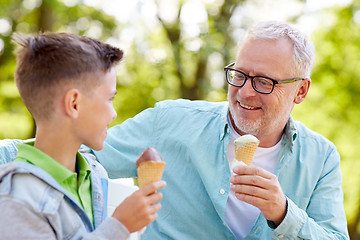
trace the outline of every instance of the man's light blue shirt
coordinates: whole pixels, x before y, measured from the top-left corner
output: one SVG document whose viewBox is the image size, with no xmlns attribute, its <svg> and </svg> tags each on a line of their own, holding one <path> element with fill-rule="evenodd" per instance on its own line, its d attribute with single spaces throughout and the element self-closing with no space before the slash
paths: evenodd
<svg viewBox="0 0 360 240">
<path fill-rule="evenodd" d="M 230 188 L 230 171 L 226 152 L 231 136 L 231 130 L 227 121 L 228 103 L 212 103 L 200 101 L 176 100 L 159 102 L 154 108 L 148 109 L 109 130 L 104 149 L 94 154 L 107 171 L 111 178 L 128 177 L 136 176 L 136 159 L 148 146 L 155 147 L 166 163 L 163 179 L 167 182 L 166 188 L 159 190 L 163 193 L 162 208 L 158 213 L 158 219 L 147 227 L 142 239 L 236 239 L 223 218 Z M 303 124 L 296 122 L 290 117 L 284 132 L 284 136 L 277 166 L 275 171 L 284 193 L 287 197 L 288 207 L 286 216 L 282 223 L 276 228 L 260 214 L 246 239 L 348 239 L 347 224 L 343 206 L 343 196 L 341 185 L 340 157 L 334 145 L 320 135 L 306 128 Z M 0 146 L 0 153 L 11 154 L 12 150 Z"/>
<path fill-rule="evenodd" d="M 105 167 L 112 178 L 136 176 L 135 160 L 147 147 L 152 146 L 156 148 L 166 163 L 163 179 L 167 182 L 167 187 L 161 190 L 163 194 L 162 207 L 157 220 L 146 229 L 143 239 L 236 239 L 225 222 L 224 214 L 230 188 L 230 171 L 226 152 L 231 136 L 231 130 L 227 121 L 228 103 L 212 103 L 200 101 L 176 100 L 157 103 L 154 108 L 148 109 L 119 125 L 111 128 L 103 150 L 95 153 L 101 164 Z M 287 197 L 288 205 L 287 215 L 281 224 L 276 228 L 260 214 L 246 239 L 348 239 L 347 224 L 343 206 L 343 193 L 341 187 L 340 157 L 334 145 L 323 137 L 290 118 L 287 124 L 276 170 L 276 174 L 283 190 Z"/>
</svg>

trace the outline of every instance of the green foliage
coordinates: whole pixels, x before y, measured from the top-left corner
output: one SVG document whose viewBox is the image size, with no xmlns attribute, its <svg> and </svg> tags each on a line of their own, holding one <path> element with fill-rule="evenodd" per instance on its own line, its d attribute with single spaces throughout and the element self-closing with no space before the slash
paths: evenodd
<svg viewBox="0 0 360 240">
<path fill-rule="evenodd" d="M 316 63 L 313 71 L 311 89 L 306 101 L 297 107 L 294 112 L 295 117 L 303 122 L 309 127 L 315 130 L 333 141 L 337 147 L 342 159 L 341 165 L 343 174 L 344 203 L 350 230 L 355 229 L 354 222 L 359 213 L 360 199 L 360 190 L 359 186 L 360 180 L 360 163 L 357 151 L 357 146 L 360 146 L 360 136 L 356 130 L 360 125 L 360 108 L 357 106 L 360 101 L 360 83 L 359 79 L 360 61 L 360 23 L 358 17 L 360 6 L 360 1 L 357 0 L 347 7 L 330 9 L 327 13 L 334 17 L 334 23 L 330 26 L 323 26 L 313 35 L 316 49 Z M 353 234 L 351 239 L 359 239 L 359 232 Z"/>
<path fill-rule="evenodd" d="M 14 53 L 14 46 L 11 42 L 12 33 L 32 34 L 42 31 L 64 31 L 91 36 L 103 41 L 124 38 L 125 59 L 118 68 L 118 94 L 114 100 L 114 104 L 119 116 L 111 125 L 118 124 L 148 107 L 153 107 L 156 102 L 165 99 L 185 98 L 218 101 L 226 101 L 226 84 L 221 83 L 224 79 L 222 67 L 235 59 L 237 39 L 232 36 L 235 31 L 240 32 L 248 27 L 245 22 L 236 26 L 228 24 L 236 8 L 241 6 L 245 1 L 225 0 L 206 5 L 207 22 L 198 24 L 200 31 L 198 35 L 189 36 L 184 33 L 184 25 L 177 16 L 172 22 L 163 19 L 157 11 L 157 22 L 150 27 L 145 19 L 124 23 L 117 22 L 115 18 L 108 16 L 99 10 L 80 3 L 70 8 L 59 0 L 26 1 L 39 3 L 31 7 L 19 0 L 0 0 L 0 19 L 7 19 L 11 26 L 9 32 L 0 35 L 5 47 L 0 52 L 0 138 L 28 138 L 34 135 L 34 125 L 31 117 L 22 103 L 14 83 L 14 75 L 16 64 Z M 360 0 L 354 0 L 351 4 L 345 7 L 326 10 L 325 15 L 332 18 L 322 20 L 323 25 L 313 35 L 316 51 L 316 62 L 312 76 L 312 83 L 309 94 L 305 102 L 295 107 L 293 115 L 299 121 L 333 141 L 338 149 L 342 159 L 343 185 L 345 200 L 345 208 L 349 223 L 349 229 L 354 232 L 353 239 L 359 239 L 357 228 L 360 215 L 360 172 L 360 163 L 356 150 L 360 143 L 360 136 L 356 130 L 360 124 L 360 109 L 357 105 L 360 100 L 360 82 L 358 78 L 360 69 Z M 186 1 L 174 1 L 178 6 L 176 14 L 179 16 Z M 136 38 L 131 38 L 131 34 L 136 34 Z"/>
<path fill-rule="evenodd" d="M 8 32 L 0 34 L 0 41 L 4 41 L 4 47 L 2 52 L 0 51 L 0 127 L 0 138 L 28 138 L 34 136 L 34 124 L 28 112 L 22 103 L 14 83 L 14 74 L 16 67 L 16 62 L 14 53 L 14 44 L 11 43 L 11 38 L 13 33 L 24 35 L 33 34 L 40 32 L 49 31 L 60 32 L 64 31 L 84 35 L 90 35 L 104 41 L 113 35 L 113 31 L 116 26 L 116 22 L 114 18 L 107 15 L 96 9 L 83 4 L 79 4 L 73 7 L 67 7 L 62 1 L 54 0 L 30 1 L 24 1 L 2 0 L 0 7 L 0 19 L 6 19 L 11 26 Z"/>
</svg>

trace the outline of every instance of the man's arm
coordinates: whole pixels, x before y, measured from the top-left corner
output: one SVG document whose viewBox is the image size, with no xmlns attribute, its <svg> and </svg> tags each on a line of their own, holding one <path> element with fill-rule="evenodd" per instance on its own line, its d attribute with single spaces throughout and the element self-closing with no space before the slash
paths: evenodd
<svg viewBox="0 0 360 240">
<path fill-rule="evenodd" d="M 14 161 L 16 157 L 18 150 L 16 144 L 22 142 L 24 142 L 24 140 L 12 139 L 3 139 L 5 140 L 0 140 L 0 164 L 3 164 Z"/>
<path fill-rule="evenodd" d="M 288 235 L 303 239 L 349 239 L 347 228 L 347 223 L 343 205 L 343 194 L 341 186 L 342 177 L 340 167 L 340 157 L 335 148 L 333 149 L 328 156 L 323 166 L 322 173 L 314 189 L 308 204 L 305 210 L 298 207 L 292 200 L 288 198 L 288 206 L 287 213 L 283 222 L 272 232 L 273 236 Z"/>
<path fill-rule="evenodd" d="M 273 239 L 280 239 L 284 237 L 287 239 L 349 239 L 346 219 L 343 206 L 343 195 L 341 187 L 341 176 L 339 155 L 334 149 L 328 156 L 324 164 L 321 175 L 307 205 L 306 209 L 300 209 L 288 196 L 286 199 L 286 206 L 282 200 L 285 196 L 282 192 L 281 188 L 276 176 L 260 168 L 255 167 L 239 166 L 233 170 L 237 175 L 231 178 L 232 188 L 236 193 L 237 198 L 255 206 L 259 208 L 264 216 L 268 221 L 269 227 L 273 228 L 272 235 Z M 278 215 L 284 212 L 285 206 L 285 216 L 279 223 L 273 220 L 278 219 Z"/>
<path fill-rule="evenodd" d="M 104 148 L 99 151 L 93 151 L 97 159 L 106 170 L 110 178 L 132 177 L 136 177 L 136 160 L 145 149 L 151 146 L 151 143 L 155 142 L 154 138 L 158 137 L 153 134 L 155 118 L 156 118 L 156 109 L 152 108 L 144 110 L 133 118 L 128 119 L 123 123 L 110 128 L 108 131 L 108 135 L 105 141 Z"/>
</svg>

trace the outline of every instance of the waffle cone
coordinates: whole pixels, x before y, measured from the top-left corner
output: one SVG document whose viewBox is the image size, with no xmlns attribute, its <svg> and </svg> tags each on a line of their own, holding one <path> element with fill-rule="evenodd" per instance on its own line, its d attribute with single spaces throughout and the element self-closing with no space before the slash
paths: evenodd
<svg viewBox="0 0 360 240">
<path fill-rule="evenodd" d="M 161 180 L 165 166 L 166 162 L 152 161 L 145 161 L 147 162 L 143 162 L 138 166 L 137 170 L 138 176 L 138 184 L 140 188 L 152 182 Z"/>
<path fill-rule="evenodd" d="M 244 162 L 245 164 L 249 166 L 252 162 L 254 157 L 254 155 L 259 144 L 259 140 L 255 137 L 251 135 L 244 135 L 235 140 L 235 160 Z"/>
</svg>

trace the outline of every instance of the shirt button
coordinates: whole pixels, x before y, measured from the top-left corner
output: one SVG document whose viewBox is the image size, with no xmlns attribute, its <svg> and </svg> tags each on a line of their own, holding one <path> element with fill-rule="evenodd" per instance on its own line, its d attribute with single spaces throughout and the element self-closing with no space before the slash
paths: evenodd
<svg viewBox="0 0 360 240">
<path fill-rule="evenodd" d="M 280 238 L 280 239 L 284 237 L 284 235 L 282 234 L 277 237 Z"/>
<path fill-rule="evenodd" d="M 230 133 L 229 127 L 227 130 L 227 133 Z"/>
<path fill-rule="evenodd" d="M 221 195 L 225 194 L 225 190 L 224 189 L 220 189 L 220 194 L 223 194 Z"/>
</svg>

